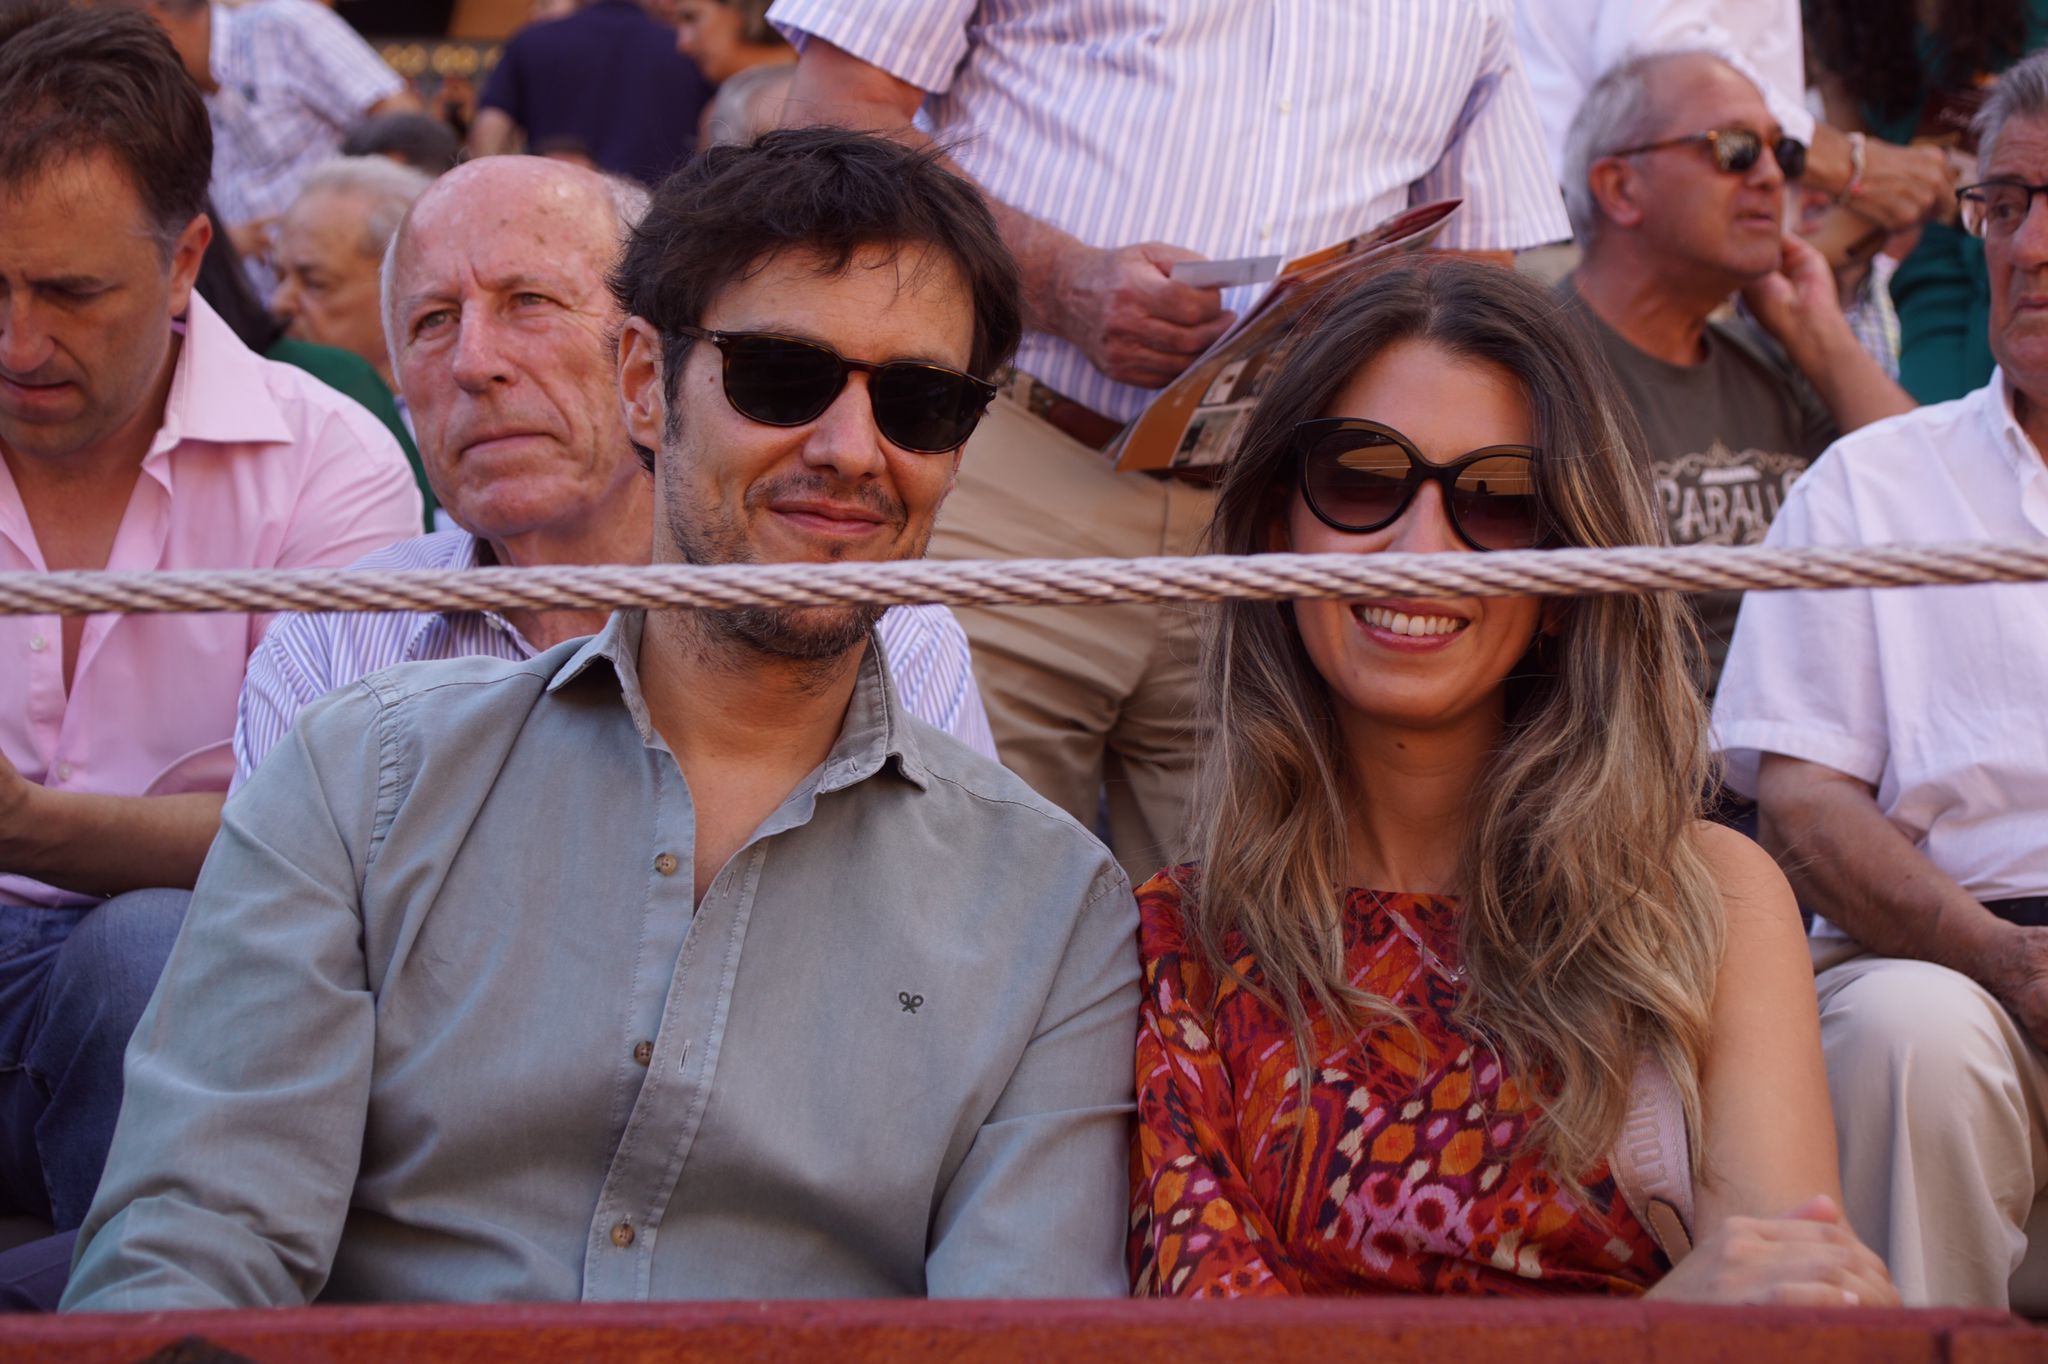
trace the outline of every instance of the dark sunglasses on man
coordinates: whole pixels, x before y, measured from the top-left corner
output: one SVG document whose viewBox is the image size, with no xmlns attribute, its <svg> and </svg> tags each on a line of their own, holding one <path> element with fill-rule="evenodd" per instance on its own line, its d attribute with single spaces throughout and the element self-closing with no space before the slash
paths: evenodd
<svg viewBox="0 0 2048 1364">
<path fill-rule="evenodd" d="M 1718 128 L 1699 133 L 1657 141 L 1608 153 L 1613 156 L 1627 156 L 1675 147 L 1704 144 L 1709 148 L 1716 168 L 1722 173 L 1745 174 L 1758 163 L 1766 145 L 1764 137 L 1753 130 L 1741 128 Z M 1808 150 L 1806 144 L 1794 138 L 1782 136 L 1771 146 L 1772 154 L 1787 181 L 1801 180 L 1806 167 Z"/>
<path fill-rule="evenodd" d="M 1429 462 L 1409 439 L 1391 427 L 1362 418 L 1322 418 L 1302 422 L 1293 429 L 1300 489 L 1310 510 L 1330 528 L 1351 534 L 1381 530 L 1399 519 L 1425 484 L 1437 484 L 1452 529 L 1465 544 L 1479 551 L 1535 548 L 1548 538 L 1535 483 L 1536 448 L 1522 445 L 1489 445 L 1443 465 Z"/>
<path fill-rule="evenodd" d="M 677 333 L 713 344 L 722 352 L 722 387 L 730 405 L 743 416 L 770 426 L 801 426 L 819 418 L 841 394 L 851 371 L 868 375 L 868 400 L 880 435 L 901 449 L 918 453 L 943 453 L 959 448 L 972 433 L 997 391 L 994 385 L 958 370 L 920 361 L 865 362 L 847 359 L 825 345 L 799 338 L 767 333 L 713 331 L 682 326 Z"/>
</svg>

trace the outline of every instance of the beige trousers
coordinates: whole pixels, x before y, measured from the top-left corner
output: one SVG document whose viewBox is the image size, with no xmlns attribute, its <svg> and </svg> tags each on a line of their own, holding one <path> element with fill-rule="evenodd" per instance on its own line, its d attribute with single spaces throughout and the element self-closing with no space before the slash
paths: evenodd
<svg viewBox="0 0 2048 1364">
<path fill-rule="evenodd" d="M 1111 847 L 1136 885 L 1178 856 L 1198 742 L 1194 716 L 1197 640 L 1194 607 L 1126 604 L 1104 606 L 953 608 L 969 637 L 977 675 L 1001 759 L 1036 790 L 1093 830 L 1106 799 Z M 965 451 L 957 485 L 944 505 L 930 550 L 933 558 L 1130 557 L 1194 553 L 1209 518 L 1214 492 L 1185 482 L 1114 471 L 1103 458 L 1005 397 L 998 397 Z"/>
<path fill-rule="evenodd" d="M 2040 1313 L 2048 1306 L 2048 1130 L 2048 1061 L 2005 1009 L 1974 980 L 1947 968 L 1921 961 L 1857 955 L 1821 970 L 1816 979 L 1825 1057 L 1837 1129 L 1847 1214 L 1862 1239 L 1884 1257 L 1907 1306 L 1980 1306 Z M 2029 1221 L 2034 1222 L 2034 1254 L 2029 1256 Z"/>
</svg>

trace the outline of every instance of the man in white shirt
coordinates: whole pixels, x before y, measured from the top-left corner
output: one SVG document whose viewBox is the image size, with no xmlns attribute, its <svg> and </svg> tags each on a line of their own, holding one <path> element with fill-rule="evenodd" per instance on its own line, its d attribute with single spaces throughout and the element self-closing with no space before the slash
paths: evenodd
<svg viewBox="0 0 2048 1364">
<path fill-rule="evenodd" d="M 2026 1226 L 2048 1188 L 2048 789 L 2048 734 L 2041 697 L 2048 674 L 2048 584 L 1749 595 L 1744 605 L 1715 710 L 1716 745 L 1727 752 L 1730 783 L 1760 799 L 1763 836 L 1812 910 L 1818 990 L 1849 1218 L 1863 1239 L 1884 1254 L 1906 1303 L 2043 1309 L 2026 1257 Z M 1990 345 L 2001 367 L 1984 390 L 1858 430 L 1833 447 L 1791 492 L 1766 541 L 1781 546 L 2048 539 L 2048 207 L 2035 202 L 2048 178 L 2048 54 L 2009 69 L 1980 115 L 1979 184 L 1963 189 L 1964 222 L 1983 239 L 1991 290 Z"/>
<path fill-rule="evenodd" d="M 941 558 L 1126 556 L 1192 553 L 1209 518 L 1211 491 L 1182 481 L 1112 471 L 1100 449 L 1225 329 L 1258 290 L 1199 289 L 1170 277 L 1176 261 L 1301 254 L 1342 240 L 1419 201 L 1463 199 L 1438 244 L 1499 253 L 1558 239 L 1567 233 L 1530 96 L 1515 61 L 1508 0 L 1425 0 L 1409 5 L 1270 6 L 1231 0 L 943 0 L 777 0 L 769 15 L 802 50 L 783 122 L 833 122 L 945 145 L 987 194 L 1024 277 L 1028 331 L 1011 380 L 970 444 L 931 552 Z M 1173 858 L 1197 749 L 1193 612 L 1125 603 L 1077 608 L 961 610 L 1003 760 L 1055 804 L 1093 825 L 1106 793 L 1110 844 L 1135 880 Z"/>
</svg>

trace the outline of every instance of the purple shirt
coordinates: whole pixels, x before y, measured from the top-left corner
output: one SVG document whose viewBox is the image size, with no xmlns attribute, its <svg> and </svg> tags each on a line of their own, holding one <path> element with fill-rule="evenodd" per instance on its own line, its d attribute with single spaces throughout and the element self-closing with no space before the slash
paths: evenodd
<svg viewBox="0 0 2048 1364">
<path fill-rule="evenodd" d="M 697 123 L 712 90 L 694 64 L 676 51 L 675 31 L 646 14 L 635 0 L 601 0 L 561 19 L 528 25 L 510 37 L 480 96 L 479 106 L 503 110 L 525 131 L 530 150 L 558 140 L 574 140 L 601 169 L 655 185 L 694 152 Z"/>
</svg>

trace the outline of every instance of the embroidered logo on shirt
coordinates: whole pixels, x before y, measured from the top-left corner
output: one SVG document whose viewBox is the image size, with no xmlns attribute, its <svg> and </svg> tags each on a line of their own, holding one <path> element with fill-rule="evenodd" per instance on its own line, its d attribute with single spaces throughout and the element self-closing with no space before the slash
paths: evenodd
<svg viewBox="0 0 2048 1364">
<path fill-rule="evenodd" d="M 915 1014 L 920 1006 L 926 1002 L 922 994 L 916 995 L 907 992 L 900 992 L 897 998 L 903 1012 Z"/>
</svg>

